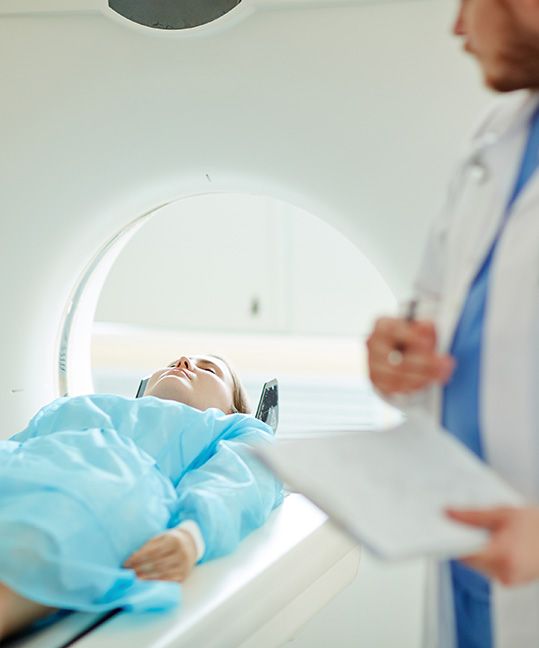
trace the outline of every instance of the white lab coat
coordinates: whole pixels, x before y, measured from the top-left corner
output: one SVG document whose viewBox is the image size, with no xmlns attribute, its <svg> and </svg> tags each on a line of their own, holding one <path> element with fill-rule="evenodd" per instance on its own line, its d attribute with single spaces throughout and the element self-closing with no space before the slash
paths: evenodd
<svg viewBox="0 0 539 648">
<path fill-rule="evenodd" d="M 498 245 L 491 269 L 480 382 L 481 398 L 480 418 L 487 462 L 530 501 L 539 501 L 539 173 L 530 181 L 515 203 Z M 539 101 L 538 94 L 518 92 L 505 98 L 495 106 L 474 134 L 470 147 L 459 167 L 451 187 L 447 203 L 431 234 L 416 284 L 418 295 L 438 302 L 437 317 L 440 350 L 448 351 L 468 291 L 501 223 L 518 171 L 527 136 L 528 121 Z M 539 646 L 539 583 L 517 589 L 493 585 L 493 620 L 496 648 L 527 648 Z M 455 644 L 451 591 L 447 565 L 431 565 L 427 598 L 425 648 L 453 648 Z"/>
</svg>

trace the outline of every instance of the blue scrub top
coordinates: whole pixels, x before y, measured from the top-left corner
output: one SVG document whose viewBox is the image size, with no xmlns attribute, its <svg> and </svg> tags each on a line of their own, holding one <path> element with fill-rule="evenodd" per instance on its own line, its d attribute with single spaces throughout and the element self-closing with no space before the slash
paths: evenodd
<svg viewBox="0 0 539 648">
<path fill-rule="evenodd" d="M 451 345 L 451 354 L 456 360 L 456 369 L 451 381 L 445 388 L 443 394 L 442 425 L 479 457 L 484 459 L 484 451 L 479 418 L 479 382 L 484 321 L 487 305 L 490 269 L 503 228 L 511 213 L 513 205 L 539 165 L 539 107 L 532 116 L 527 144 L 523 156 L 518 177 L 509 201 L 504 222 L 475 278 L 468 295 Z M 456 561 L 450 561 L 453 588 L 458 648 L 489 648 L 493 645 L 490 603 L 490 586 L 488 580 L 477 572 Z"/>
</svg>

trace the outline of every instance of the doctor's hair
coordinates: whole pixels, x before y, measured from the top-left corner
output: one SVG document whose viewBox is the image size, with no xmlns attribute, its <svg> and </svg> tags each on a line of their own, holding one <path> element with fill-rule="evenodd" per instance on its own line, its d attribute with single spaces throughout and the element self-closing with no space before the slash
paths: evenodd
<svg viewBox="0 0 539 648">
<path fill-rule="evenodd" d="M 251 414 L 251 407 L 245 390 L 237 373 L 225 359 L 215 354 L 207 354 L 225 364 L 229 371 L 232 378 L 233 386 L 233 408 L 232 413 L 236 413 Z"/>
</svg>

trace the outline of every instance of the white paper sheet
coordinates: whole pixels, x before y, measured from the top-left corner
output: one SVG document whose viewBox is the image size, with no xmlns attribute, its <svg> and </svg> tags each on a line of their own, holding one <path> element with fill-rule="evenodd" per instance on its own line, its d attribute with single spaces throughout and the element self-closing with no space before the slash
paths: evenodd
<svg viewBox="0 0 539 648">
<path fill-rule="evenodd" d="M 455 557 L 475 551 L 486 543 L 487 532 L 455 523 L 443 514 L 447 506 L 469 508 L 522 504 L 522 498 L 490 469 L 426 415 L 414 414 L 404 423 L 392 429 L 321 436 L 279 442 L 271 448 L 258 451 L 259 457 L 289 485 L 309 498 L 366 547 L 382 558 L 395 559 L 426 555 Z"/>
</svg>

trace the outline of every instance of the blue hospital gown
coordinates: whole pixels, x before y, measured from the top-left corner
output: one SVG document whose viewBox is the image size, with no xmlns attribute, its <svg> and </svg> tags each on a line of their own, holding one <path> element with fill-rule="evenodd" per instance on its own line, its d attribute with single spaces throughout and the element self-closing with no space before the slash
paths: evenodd
<svg viewBox="0 0 539 648">
<path fill-rule="evenodd" d="M 137 610 L 161 610 L 179 603 L 180 589 L 177 583 L 139 580 L 133 571 L 120 567 L 126 559 L 152 537 L 188 518 L 199 524 L 207 547 L 202 561 L 231 552 L 245 535 L 265 522 L 272 509 L 282 501 L 282 485 L 253 459 L 249 451 L 254 444 L 271 442 L 271 428 L 246 414 L 226 415 L 214 408 L 203 412 L 182 404 L 150 397 L 130 399 L 112 395 L 100 394 L 58 399 L 37 413 L 25 430 L 0 443 L 0 581 L 27 598 L 53 607 L 90 611 L 103 611 L 121 607 Z"/>
</svg>

